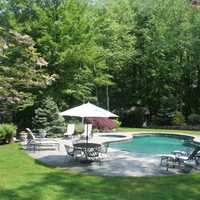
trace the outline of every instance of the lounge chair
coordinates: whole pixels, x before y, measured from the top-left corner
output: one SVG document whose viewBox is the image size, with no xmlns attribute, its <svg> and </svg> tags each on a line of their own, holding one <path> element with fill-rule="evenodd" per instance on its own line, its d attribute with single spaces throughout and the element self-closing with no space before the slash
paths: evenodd
<svg viewBox="0 0 200 200">
<path fill-rule="evenodd" d="M 36 137 L 34 133 L 28 128 L 26 128 L 26 132 L 27 131 L 29 135 L 28 138 L 29 138 L 27 143 L 27 147 L 31 150 L 35 151 L 42 150 L 60 150 L 60 145 L 56 140 L 49 138 Z"/>
<path fill-rule="evenodd" d="M 44 137 L 44 134 L 42 138 L 42 136 L 39 136 L 39 137 L 34 134 L 31 130 L 32 129 L 27 128 L 25 129 L 28 133 L 28 143 L 32 141 L 32 140 L 37 141 L 35 140 L 39 141 L 46 140 L 44 141 L 48 140 L 48 139 Z"/>
<path fill-rule="evenodd" d="M 85 124 L 84 129 L 84 131 L 81 135 L 82 138 L 88 138 L 86 137 L 91 138 L 92 136 L 92 124 Z"/>
<path fill-rule="evenodd" d="M 188 155 L 187 154 L 185 155 L 177 155 L 176 158 L 177 159 L 180 161 L 190 160 L 194 160 L 196 156 L 200 150 L 200 147 L 196 147 L 192 153 Z"/>
<path fill-rule="evenodd" d="M 184 169 L 186 168 L 184 167 L 191 166 L 189 167 L 197 165 L 196 156 L 197 156 L 199 151 L 200 151 L 200 147 L 196 147 L 192 153 L 188 155 L 187 154 L 186 152 L 176 151 L 177 152 L 172 152 L 172 154 L 165 155 L 161 155 L 161 166 L 166 166 L 166 170 L 168 170 L 169 167 L 173 167 L 173 168 L 177 165 L 179 167 L 183 166 L 183 170 Z"/>
<path fill-rule="evenodd" d="M 178 156 L 188 156 L 190 154 L 188 152 L 176 150 L 172 152 L 173 155 Z"/>
<path fill-rule="evenodd" d="M 75 124 L 68 124 L 67 128 L 67 132 L 64 133 L 64 136 L 67 137 L 72 137 L 74 135 L 75 129 Z"/>
</svg>

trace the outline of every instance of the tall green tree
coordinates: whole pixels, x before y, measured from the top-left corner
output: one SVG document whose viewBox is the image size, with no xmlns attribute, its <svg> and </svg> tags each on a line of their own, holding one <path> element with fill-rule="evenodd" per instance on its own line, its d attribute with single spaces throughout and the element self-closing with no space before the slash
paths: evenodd
<svg viewBox="0 0 200 200">
<path fill-rule="evenodd" d="M 50 0 L 40 1 L 32 1 L 29 5 L 29 1 L 23 1 L 10 1 L 6 3 L 5 12 L 1 13 L 3 19 L 2 23 L 26 33 L 30 34 L 37 42 L 37 47 L 41 53 L 45 53 L 45 57 L 48 61 L 48 69 L 49 73 L 56 73 L 58 77 L 55 83 L 48 91 L 48 93 L 55 97 L 59 101 L 68 99 L 69 100 L 84 101 L 92 99 L 96 100 L 96 89 L 99 85 L 101 86 L 111 82 L 107 70 L 107 65 L 105 64 L 104 49 L 96 43 L 96 38 L 95 15 L 89 10 L 93 9 L 93 5 L 88 1 L 71 0 L 67 1 L 54 1 Z M 29 17 L 25 16 L 28 11 Z M 16 12 L 11 12 L 16 9 Z M 10 18 L 7 17 L 9 14 Z"/>
</svg>

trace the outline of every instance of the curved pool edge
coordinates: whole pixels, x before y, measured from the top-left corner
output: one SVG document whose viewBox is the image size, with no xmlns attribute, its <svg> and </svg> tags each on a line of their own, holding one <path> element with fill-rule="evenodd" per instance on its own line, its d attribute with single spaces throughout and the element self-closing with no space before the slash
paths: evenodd
<svg viewBox="0 0 200 200">
<path fill-rule="evenodd" d="M 133 137 L 133 135 L 125 132 L 108 132 L 104 133 L 97 133 L 99 134 L 94 137 L 95 139 L 95 140 L 99 141 L 99 143 L 103 144 L 107 144 L 112 143 L 126 141 L 131 140 Z"/>
<path fill-rule="evenodd" d="M 140 132 L 142 131 L 137 131 L 135 132 L 127 132 L 130 134 L 134 137 L 135 136 L 150 135 L 152 134 L 157 135 L 155 134 L 161 135 L 172 136 L 176 136 L 180 137 L 180 136 L 184 137 L 188 139 L 190 139 L 195 143 L 200 145 L 200 136 L 194 135 L 187 133 L 188 134 L 184 133 L 176 132 L 175 131 L 172 133 L 167 132 L 163 131 L 159 132 L 148 131 Z"/>
<path fill-rule="evenodd" d="M 105 143 L 109 143 L 120 142 L 130 140 L 135 137 L 140 136 L 157 135 L 179 137 L 179 138 L 181 137 L 184 139 L 191 139 L 195 144 L 199 144 L 200 146 L 200 136 L 195 136 L 195 135 L 176 132 L 171 133 L 163 131 L 159 132 L 149 131 L 143 131 L 145 132 L 137 131 L 139 132 L 135 131 L 137 132 L 112 132 L 98 133 L 98 136 L 96 136 L 96 139 L 102 138 L 100 139 L 101 141 L 104 136 L 104 140 L 99 142 L 103 144 Z M 118 136 L 120 137 L 117 137 Z"/>
</svg>

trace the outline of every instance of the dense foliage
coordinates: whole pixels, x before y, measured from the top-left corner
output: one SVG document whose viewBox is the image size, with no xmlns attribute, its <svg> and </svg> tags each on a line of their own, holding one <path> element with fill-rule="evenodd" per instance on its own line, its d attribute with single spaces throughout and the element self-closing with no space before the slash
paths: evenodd
<svg viewBox="0 0 200 200">
<path fill-rule="evenodd" d="M 1 66 L 1 74 L 6 75 L 9 68 L 13 66 L 12 76 L 17 83 L 1 88 L 1 94 L 16 90 L 29 97 L 28 105 L 33 105 L 38 96 L 51 96 L 57 103 L 61 110 L 88 100 L 120 113 L 134 106 L 148 108 L 154 122 L 160 125 L 171 125 L 176 113 L 181 111 L 186 118 L 192 113 L 200 114 L 200 34 L 200 10 L 196 7 L 191 5 L 191 1 L 185 0 L 99 0 L 95 1 L 91 0 L 23 0 L 19 1 L 9 0 L 0 2 L 0 26 L 7 30 L 13 30 L 23 35 L 29 35 L 35 42 L 35 47 L 48 63 L 42 75 L 56 78 L 52 84 L 47 84 L 45 89 L 36 90 L 32 87 L 26 87 L 17 81 L 25 79 L 28 73 L 23 69 L 38 69 L 29 58 L 28 51 L 18 52 L 21 47 L 19 43 L 14 46 L 8 45 L 9 52 L 6 57 L 7 61 Z M 22 109 L 26 109 L 28 102 L 20 101 Z M 37 79 L 29 78 L 39 83 L 44 83 L 37 75 Z M 5 42 L 1 43 L 1 52 L 5 50 Z M 37 74 L 30 72 L 30 76 Z M 139 126 L 143 123 L 135 122 Z M 27 62 L 22 62 L 22 58 Z M 131 120 L 130 125 L 134 124 Z"/>
<path fill-rule="evenodd" d="M 188 124 L 193 125 L 199 125 L 200 123 L 200 115 L 195 113 L 193 113 L 189 115 L 188 118 Z"/>
</svg>

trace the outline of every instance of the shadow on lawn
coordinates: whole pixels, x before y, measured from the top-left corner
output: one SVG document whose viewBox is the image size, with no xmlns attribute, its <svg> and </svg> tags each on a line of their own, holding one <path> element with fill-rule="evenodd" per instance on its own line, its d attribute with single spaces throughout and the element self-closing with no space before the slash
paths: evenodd
<svg viewBox="0 0 200 200">
<path fill-rule="evenodd" d="M 185 200 L 183 199 L 192 200 L 199 200 L 200 191 L 200 175 L 183 175 L 167 177 L 146 177 L 142 178 L 124 177 L 102 177 L 71 173 L 58 171 L 54 172 L 42 173 L 32 173 L 27 176 L 32 178 L 26 180 L 25 184 L 13 189 L 0 190 L 0 199 L 3 200 L 64 200 L 62 199 L 71 200 L 116 200 L 133 200 L 140 200 L 144 199 L 153 200 Z"/>
<path fill-rule="evenodd" d="M 28 158 L 26 154 L 20 151 L 17 151 L 18 145 L 14 145 L 8 148 L 4 147 L 8 150 L 3 154 L 2 152 L 1 157 L 5 157 L 8 159 L 1 161 L 5 163 L 2 165 L 8 167 L 7 171 L 2 167 L 3 171 L 1 175 L 6 176 L 6 173 L 13 173 L 13 178 L 11 175 L 7 181 L 4 176 L 0 181 L 0 200 L 75 200 L 150 200 L 198 200 L 200 195 L 200 174 L 191 174 L 162 177 L 144 177 L 140 178 L 134 177 L 113 177 L 95 176 L 87 175 L 54 169 L 48 167 L 42 166 L 40 162 L 35 163 L 31 158 Z M 17 169 L 19 173 L 15 173 Z"/>
</svg>

